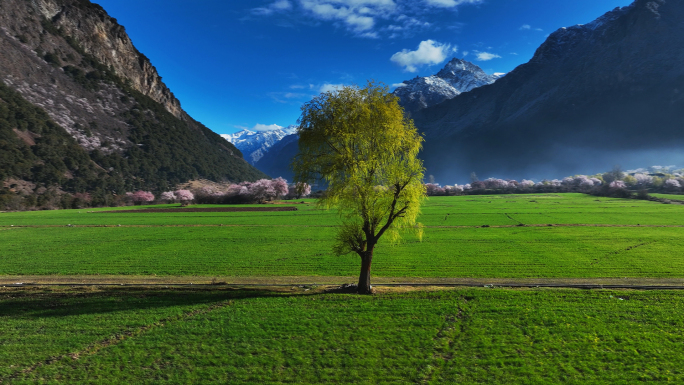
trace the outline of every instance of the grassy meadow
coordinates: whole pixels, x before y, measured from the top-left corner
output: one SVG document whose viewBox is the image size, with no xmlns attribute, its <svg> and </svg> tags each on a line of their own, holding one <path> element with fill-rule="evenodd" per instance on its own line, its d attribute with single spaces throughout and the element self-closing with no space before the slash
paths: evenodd
<svg viewBox="0 0 684 385">
<path fill-rule="evenodd" d="M 279 292 L 220 289 L 6 289 L 2 289 L 0 303 L 0 382 L 16 384 L 55 383 L 82 384 L 92 383 L 181 384 L 191 383 L 272 384 L 298 383 L 335 384 L 463 383 L 468 384 L 588 384 L 681 383 L 684 379 L 682 344 L 684 340 L 684 296 L 674 291 L 544 290 L 469 289 L 383 293 L 366 296 L 304 292 L 300 289 Z"/>
<path fill-rule="evenodd" d="M 672 194 L 663 194 L 655 193 L 653 194 L 648 194 L 650 195 L 659 198 L 666 199 L 670 199 L 675 200 L 684 201 L 684 195 Z"/>
<path fill-rule="evenodd" d="M 619 384 L 684 382 L 684 296 L 678 291 L 469 288 L 454 289 L 380 288 L 374 296 L 327 293 L 324 287 L 295 287 L 240 289 L 227 286 L 183 287 L 0 287 L 0 384 L 170 383 L 304 384 Z M 398 277 L 406 281 L 458 277 L 531 279 L 538 278 L 629 278 L 633 281 L 684 277 L 684 205 L 595 197 L 579 194 L 547 194 L 449 197 L 430 197 L 419 220 L 426 226 L 423 241 L 408 237 L 399 245 L 379 244 L 373 266 L 373 277 Z M 310 199 L 291 212 L 148 212 L 147 207 L 95 209 L 0 213 L 0 276 L 77 276 L 238 277 L 266 282 L 294 277 L 346 277 L 358 274 L 357 256 L 334 257 L 330 251 L 337 220 L 335 212 L 318 210 Z"/>
<path fill-rule="evenodd" d="M 426 227 L 422 241 L 410 236 L 398 245 L 380 244 L 376 250 L 372 275 L 379 277 L 479 277 L 487 278 L 590 277 L 684 277 L 684 206 L 645 201 L 595 197 L 581 194 L 545 194 L 541 195 L 517 195 L 433 197 L 428 200 L 419 219 Z M 338 219 L 334 211 L 318 210 L 311 200 L 306 204 L 296 204 L 297 211 L 273 212 L 146 212 L 144 206 L 136 213 L 129 208 L 0 213 L 0 275 L 119 275 L 272 277 L 283 276 L 355 276 L 358 272 L 358 257 L 353 255 L 338 257 L 331 254 L 331 245 Z"/>
</svg>

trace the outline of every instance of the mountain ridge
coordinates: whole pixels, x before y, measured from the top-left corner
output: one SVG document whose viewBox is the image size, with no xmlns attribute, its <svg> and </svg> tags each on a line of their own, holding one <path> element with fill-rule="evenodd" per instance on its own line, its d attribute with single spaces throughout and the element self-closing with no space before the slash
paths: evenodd
<svg viewBox="0 0 684 385">
<path fill-rule="evenodd" d="M 542 178 L 550 174 L 572 174 L 591 165 L 596 168 L 607 168 L 616 163 L 632 162 L 677 162 L 667 157 L 676 156 L 672 149 L 681 145 L 681 122 L 683 109 L 684 73 L 679 64 L 684 58 L 683 5 L 676 2 L 638 0 L 628 6 L 612 10 L 591 23 L 561 28 L 550 35 L 529 62 L 521 65 L 493 84 L 478 88 L 437 105 L 418 111 L 413 115 L 417 127 L 425 132 L 426 140 L 423 155 L 428 172 L 443 180 L 457 177 L 465 179 L 471 171 L 516 178 L 524 174 Z M 647 157 L 649 151 L 662 153 L 659 161 Z"/>
<path fill-rule="evenodd" d="M 435 105 L 481 86 L 494 83 L 499 77 L 487 74 L 478 66 L 463 59 L 452 58 L 436 75 L 424 77 L 418 77 L 402 82 L 402 86 L 397 87 L 393 93 L 400 98 L 400 104 L 406 111 L 413 112 Z"/>
<path fill-rule="evenodd" d="M 244 154 L 245 158 L 250 164 L 254 165 L 268 152 L 270 148 L 281 140 L 286 136 L 296 133 L 297 126 L 292 125 L 272 130 L 260 131 L 245 129 L 233 134 L 221 134 L 222 137 L 234 145 Z"/>
</svg>

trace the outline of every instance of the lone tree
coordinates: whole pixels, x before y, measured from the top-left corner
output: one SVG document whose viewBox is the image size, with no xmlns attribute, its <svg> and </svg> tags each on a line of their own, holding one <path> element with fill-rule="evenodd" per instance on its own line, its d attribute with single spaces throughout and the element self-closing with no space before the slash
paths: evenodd
<svg viewBox="0 0 684 385">
<path fill-rule="evenodd" d="M 374 248 L 382 236 L 387 233 L 390 241 L 398 241 L 401 231 L 413 231 L 420 237 L 422 233 L 422 226 L 416 222 L 421 203 L 425 196 L 425 188 L 422 183 L 424 170 L 422 162 L 417 156 L 422 146 L 423 139 L 418 133 L 411 119 L 405 116 L 396 96 L 390 94 L 387 86 L 370 81 L 364 88 L 349 86 L 321 94 L 302 106 L 302 114 L 298 121 L 299 149 L 292 166 L 295 173 L 295 181 L 301 183 L 321 181 L 329 187 L 317 203 L 327 209 L 338 208 L 342 221 L 333 250 L 338 256 L 354 252 L 361 257 L 361 268 L 358 287 L 358 293 L 371 293 L 370 274 Z"/>
</svg>

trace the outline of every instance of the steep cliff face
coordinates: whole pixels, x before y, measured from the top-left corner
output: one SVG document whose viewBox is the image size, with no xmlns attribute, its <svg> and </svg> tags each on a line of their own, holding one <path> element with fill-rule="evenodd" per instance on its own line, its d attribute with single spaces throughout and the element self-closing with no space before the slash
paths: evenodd
<svg viewBox="0 0 684 385">
<path fill-rule="evenodd" d="M 183 118 L 183 113 L 180 103 L 164 83 L 149 59 L 139 52 L 133 45 L 123 26 L 119 25 L 115 19 L 110 17 L 99 5 L 79 0 L 31 0 L 37 10 L 57 28 L 61 28 L 64 34 L 74 39 L 83 49 L 87 54 L 91 55 L 102 64 L 113 69 L 117 76 L 130 81 L 131 86 L 138 91 L 163 105 L 169 112 L 178 118 Z M 27 0 L 14 0 L 25 4 Z"/>
<path fill-rule="evenodd" d="M 140 188 L 159 190 L 193 178 L 240 181 L 257 179 L 265 175 L 241 159 L 243 154 L 230 143 L 195 120 L 182 110 L 179 102 L 164 84 L 149 60 L 135 49 L 124 29 L 99 6 L 86 0 L 1 0 L 0 5 L 0 107 L 0 129 L 12 138 L 2 144 L 12 156 L 1 157 L 0 161 L 19 174 L 0 174 L 0 178 L 11 178 L 32 183 L 37 191 L 50 184 L 72 192 L 94 189 L 119 192 Z M 39 165 L 47 163 L 45 152 L 53 154 L 62 153 L 62 157 L 89 158 L 94 167 L 87 176 L 77 172 L 85 168 L 70 161 L 49 169 L 48 174 L 36 171 Z M 12 162 L 21 161 L 18 154 L 32 152 L 33 167 L 13 167 Z M 49 146 L 71 141 L 79 145 L 63 151 Z M 55 131 L 56 126 L 65 132 L 65 137 Z M 30 144 L 33 137 L 41 144 Z"/>
<path fill-rule="evenodd" d="M 647 162 L 676 162 L 670 155 L 683 152 L 684 144 L 682 133 L 684 117 L 684 12 L 684 2 L 667 0 L 637 0 L 632 5 L 611 11 L 591 23 L 562 28 L 551 34 L 536 52 L 533 58 L 493 84 L 476 89 L 414 114 L 416 126 L 426 134 L 424 157 L 427 170 L 444 183 L 467 179 L 467 175 L 473 171 L 482 176 L 496 176 L 513 178 L 548 177 L 606 169 L 617 163 L 627 167 Z"/>
</svg>

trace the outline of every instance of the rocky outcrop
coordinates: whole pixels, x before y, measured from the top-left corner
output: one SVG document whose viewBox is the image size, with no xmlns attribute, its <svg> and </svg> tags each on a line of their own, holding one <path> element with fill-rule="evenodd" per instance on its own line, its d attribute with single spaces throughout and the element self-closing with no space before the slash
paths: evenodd
<svg viewBox="0 0 684 385">
<path fill-rule="evenodd" d="M 113 69 L 117 76 L 129 81 L 133 88 L 163 105 L 168 111 L 178 118 L 183 117 L 183 112 L 179 101 L 162 81 L 156 69 L 151 63 L 148 58 L 139 52 L 133 45 L 123 26 L 119 25 L 115 19 L 111 17 L 99 5 L 77 0 L 30 0 L 41 15 L 52 22 L 56 28 L 61 28 L 64 34 L 71 37 L 82 47 L 85 52 L 94 57 L 102 64 Z M 27 0 L 3 0 L 7 1 L 18 1 L 25 4 Z"/>
</svg>

